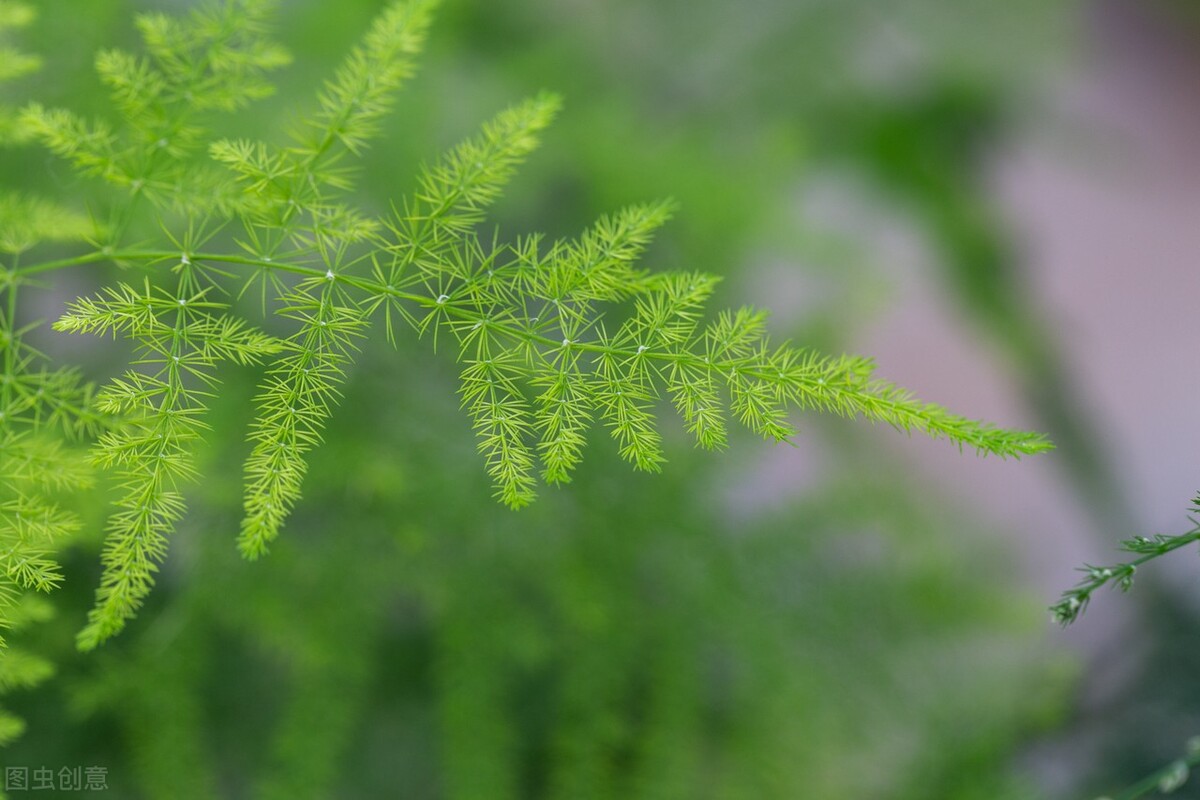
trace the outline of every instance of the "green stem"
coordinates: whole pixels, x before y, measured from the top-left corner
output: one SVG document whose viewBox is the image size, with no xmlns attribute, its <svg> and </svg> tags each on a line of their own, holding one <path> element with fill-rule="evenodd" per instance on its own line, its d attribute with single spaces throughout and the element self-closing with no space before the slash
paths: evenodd
<svg viewBox="0 0 1200 800">
<path fill-rule="evenodd" d="M 395 289 L 372 280 L 334 273 L 334 280 L 374 295 L 383 295 L 410 302 L 430 309 L 442 306 L 447 314 L 469 322 L 480 321 L 485 322 L 504 335 L 551 347 L 561 347 L 561 342 L 514 326 L 488 321 L 472 311 L 440 304 L 436 298 Z M 106 250 L 82 256 L 34 265 L 18 270 L 20 275 L 30 275 L 55 269 L 88 264 L 103 260 L 124 261 L 151 261 L 179 258 L 182 254 L 176 251 L 138 250 Z M 188 253 L 188 258 L 193 260 L 235 264 L 272 269 L 312 278 L 325 278 L 329 273 L 317 268 L 244 256 L 207 253 Z M 572 349 L 623 358 L 636 357 L 701 365 L 702 361 L 693 355 L 667 353 L 619 348 L 591 343 L 576 342 L 569 345 Z M 726 360 L 705 365 L 717 370 L 736 369 L 748 377 L 769 380 L 773 377 L 757 371 L 741 369 L 742 362 Z"/>
<path fill-rule="evenodd" d="M 1105 585 L 1113 584 L 1125 591 L 1131 587 L 1137 568 L 1146 563 L 1200 540 L 1200 525 L 1195 525 L 1190 531 L 1174 536 L 1158 536 L 1153 539 L 1139 537 L 1122 542 L 1122 549 L 1127 552 L 1140 554 L 1139 558 L 1131 561 L 1102 567 L 1088 566 L 1082 570 L 1088 574 L 1080 583 L 1064 592 L 1059 602 L 1050 609 L 1057 621 L 1065 625 L 1071 623 L 1084 612 L 1093 593 Z"/>
<path fill-rule="evenodd" d="M 1186 782 L 1189 772 L 1200 764 L 1200 749 L 1189 743 L 1188 754 L 1168 764 L 1125 789 L 1111 800 L 1137 800 L 1156 790 L 1165 793 L 1173 792 Z"/>
</svg>

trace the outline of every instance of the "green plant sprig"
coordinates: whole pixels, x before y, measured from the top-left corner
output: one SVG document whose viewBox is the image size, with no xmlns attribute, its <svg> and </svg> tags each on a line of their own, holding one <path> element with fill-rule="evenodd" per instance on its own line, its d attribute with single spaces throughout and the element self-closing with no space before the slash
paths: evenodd
<svg viewBox="0 0 1200 800">
<path fill-rule="evenodd" d="M 1132 587 L 1137 569 L 1147 563 L 1200 540 L 1200 521 L 1189 516 L 1192 528 L 1185 533 L 1174 535 L 1158 534 L 1152 537 L 1138 536 L 1121 542 L 1119 550 L 1140 556 L 1131 561 L 1103 566 L 1086 565 L 1078 570 L 1085 575 L 1076 586 L 1064 591 L 1059 602 L 1050 607 L 1053 620 L 1065 626 L 1077 620 L 1085 611 L 1094 592 L 1107 585 L 1111 585 L 1127 593 Z M 1200 495 L 1193 502 L 1193 510 L 1200 513 Z"/>
</svg>

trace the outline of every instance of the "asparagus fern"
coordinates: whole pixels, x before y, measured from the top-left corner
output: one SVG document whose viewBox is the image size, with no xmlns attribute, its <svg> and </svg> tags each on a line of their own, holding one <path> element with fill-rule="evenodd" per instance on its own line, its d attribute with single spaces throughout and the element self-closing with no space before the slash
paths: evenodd
<svg viewBox="0 0 1200 800">
<path fill-rule="evenodd" d="M 771 442 L 793 438 L 792 411 L 811 410 L 879 422 L 1004 457 L 1043 452 L 1051 445 L 1040 435 L 1006 430 L 958 416 L 877 378 L 869 358 L 826 355 L 768 337 L 766 312 L 751 308 L 708 311 L 717 279 L 700 273 L 651 271 L 638 266 L 655 233 L 675 211 L 669 202 L 634 205 L 601 219 L 573 240 L 550 241 L 536 234 L 505 239 L 480 233 L 486 212 L 559 111 L 558 97 L 544 93 L 510 107 L 420 172 L 415 190 L 381 218 L 346 200 L 355 177 L 350 161 L 380 134 L 380 121 L 413 68 L 436 4 L 428 0 L 391 3 L 318 94 L 314 111 L 286 144 L 218 137 L 220 114 L 240 109 L 271 91 L 265 74 L 287 63 L 288 53 L 270 39 L 268 0 L 210 2 L 181 19 L 154 14 L 138 18 L 146 54 L 103 51 L 95 64 L 111 95 L 118 122 L 86 120 L 70 112 L 29 104 L 14 127 L 108 188 L 107 213 L 93 217 L 24 198 L 0 206 L 5 297 L 2 445 L 6 465 L 47 436 L 91 439 L 93 466 L 115 473 L 119 492 L 108 527 L 98 599 L 77 644 L 89 650 L 120 631 L 145 599 L 184 508 L 185 483 L 196 478 L 193 455 L 224 362 L 264 365 L 245 469 L 244 517 L 237 545 L 248 559 L 265 554 L 301 497 L 307 465 L 355 365 L 358 342 L 378 328 L 398 347 L 409 334 L 451 351 L 461 367 L 460 398 L 499 501 L 515 509 L 534 501 L 539 484 L 566 484 L 581 460 L 589 429 L 603 426 L 635 470 L 658 471 L 669 455 L 657 421 L 668 402 L 701 448 L 724 448 L 734 420 Z M 53 371 L 21 341 L 27 330 L 17 326 L 16 290 L 60 268 L 105 262 L 126 268 L 121 281 L 72 302 L 53 328 L 62 333 L 119 335 L 130 340 L 135 355 L 128 369 L 95 393 L 69 369 Z M 51 588 L 58 578 L 38 530 L 71 528 L 47 505 L 26 506 L 13 476 L 14 508 L 37 508 L 43 524 L 9 522 L 10 537 L 27 549 L 4 572 L 15 588 Z M 92 249 L 62 259 L 21 262 L 19 254 L 52 237 L 89 241 Z M 235 299 L 251 291 L 260 296 L 265 327 L 284 334 L 259 332 Z M 132 240 L 130 228 L 148 217 L 162 230 L 159 241 Z"/>
</svg>

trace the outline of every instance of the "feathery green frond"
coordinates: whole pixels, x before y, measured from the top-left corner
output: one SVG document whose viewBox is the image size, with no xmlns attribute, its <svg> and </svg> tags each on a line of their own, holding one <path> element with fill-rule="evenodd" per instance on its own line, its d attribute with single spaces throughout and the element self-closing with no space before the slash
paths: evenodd
<svg viewBox="0 0 1200 800">
<path fill-rule="evenodd" d="M 220 140 L 210 145 L 210 156 L 230 169 L 239 181 L 249 215 L 244 221 L 253 244 L 247 247 L 257 257 L 274 257 L 289 240 L 305 251 L 319 247 L 318 240 L 360 241 L 378 230 L 377 223 L 332 199 L 353 186 L 351 171 L 341 164 L 347 154 L 356 156 L 379 131 L 378 120 L 391 109 L 397 89 L 414 73 L 414 58 L 425 38 L 436 0 L 414 0 L 389 5 L 318 93 L 318 110 L 295 135 L 296 145 L 284 148 L 243 140 Z"/>
<path fill-rule="evenodd" d="M 95 62 L 117 116 L 111 124 L 29 104 L 17 125 L 74 166 L 121 189 L 110 220 L 101 226 L 56 206 L 14 195 L 0 201 L 0 253 L 13 256 L 2 268 L 0 331 L 6 345 L 0 401 L 1 444 L 57 426 L 77 437 L 98 434 L 91 461 L 117 475 L 118 500 L 108 525 L 97 603 L 77 644 L 90 649 L 119 631 L 144 601 L 185 507 L 183 489 L 196 476 L 195 449 L 206 429 L 205 412 L 221 375 L 219 362 L 267 363 L 250 429 L 239 550 L 250 559 L 265 553 L 299 499 L 306 472 L 371 322 L 382 315 L 385 334 L 397 346 L 402 326 L 453 351 L 460 369 L 459 396 L 499 501 L 516 509 L 533 501 L 539 482 L 569 483 L 593 428 L 607 429 L 622 457 L 642 471 L 660 471 L 670 452 L 658 419 L 671 406 L 700 447 L 717 450 L 729 444 L 731 419 L 773 442 L 792 438 L 794 412 L 807 410 L 868 419 L 1003 456 L 1041 452 L 1050 446 L 1041 436 L 1002 430 L 949 413 L 873 376 L 872 361 L 771 342 L 762 310 L 708 310 L 718 280 L 699 272 L 653 272 L 639 265 L 655 233 L 673 214 L 672 202 L 636 205 L 602 218 L 576 239 L 552 242 L 539 235 L 481 238 L 485 214 L 560 109 L 557 96 L 546 93 L 510 107 L 419 172 L 414 191 L 385 219 L 354 207 L 344 196 L 355 178 L 350 161 L 377 135 L 400 87 L 412 75 L 436 2 L 390 2 L 317 95 L 316 107 L 288 144 L 211 137 L 209 112 L 236 110 L 270 92 L 265 75 L 288 60 L 269 36 L 270 0 L 210 2 L 179 18 L 156 13 L 137 18 L 146 52 L 102 51 Z M 24 341 L 14 313 L 16 290 L 51 269 L 109 260 L 142 273 L 69 303 L 56 331 L 124 337 L 136 351 L 130 367 L 95 393 L 72 370 L 50 371 Z M 289 330 L 282 341 L 259 331 L 230 311 L 229 302 L 260 281 L 263 303 Z M 14 591 L 57 583 L 48 543 L 34 544 L 11 571 Z M 42 240 L 86 237 L 98 241 L 96 253 L 23 266 L 18 257 Z M 46 532 L 70 528 L 43 496 L 24 487 L 0 500 L 0 508 L 45 509 Z M 126 247 L 122 238 L 147 204 L 164 232 L 156 246 Z M 33 532 L 28 522 L 8 523 L 16 538 Z M 221 251 L 219 234 L 237 243 Z"/>
<path fill-rule="evenodd" d="M 374 259 L 373 275 L 377 286 L 383 288 L 366 302 L 372 312 L 382 308 L 389 337 L 393 341 L 393 316 L 414 322 L 422 332 L 436 319 L 443 319 L 442 307 L 451 297 L 446 291 L 455 277 L 465 286 L 464 278 L 478 266 L 484 279 L 471 285 L 503 292 L 512 285 L 496 278 L 495 265 L 488 264 L 481 253 L 479 241 L 466 234 L 482 221 L 485 207 L 493 201 L 519 165 L 538 145 L 540 133 L 551 123 L 561 104 L 556 95 L 546 93 L 507 109 L 488 122 L 477 136 L 461 142 L 434 164 L 425 168 L 418 179 L 418 188 L 390 223 L 390 241 L 384 252 Z M 419 321 L 403 299 L 403 289 L 420 288 L 433 303 Z"/>
<path fill-rule="evenodd" d="M 11 489 L 25 489 L 45 495 L 91 486 L 93 478 L 91 471 L 77 453 L 61 441 L 51 436 L 26 432 L 17 433 L 9 431 L 0 440 L 0 483 Z"/>
<path fill-rule="evenodd" d="M 465 362 L 464 390 L 499 496 L 516 508 L 532 499 L 528 452 L 542 452 L 545 479 L 562 483 L 579 459 L 585 432 L 595 418 L 612 432 L 622 456 L 641 470 L 658 471 L 666 459 L 655 419 L 658 400 L 669 395 L 699 445 L 716 449 L 726 442 L 725 418 L 730 415 L 764 438 L 780 442 L 793 436 L 789 410 L 813 410 L 882 422 L 904 431 L 916 430 L 985 452 L 1008 457 L 1041 452 L 1050 446 L 1041 436 L 1001 430 L 952 414 L 872 376 L 875 367 L 868 358 L 823 356 L 787 344 L 772 346 L 766 328 L 766 313 L 748 308 L 723 312 L 703 326 L 704 307 L 717 281 L 701 273 L 641 273 L 635 263 L 654 231 L 669 217 L 670 204 L 632 207 L 604 220 L 575 242 L 557 243 L 541 255 L 536 237 L 494 249 L 483 246 L 467 228 L 458 232 L 454 246 L 413 248 L 422 217 L 415 214 L 395 227 L 402 244 L 393 247 L 393 271 L 365 287 L 423 334 L 443 332 L 459 341 L 459 358 Z M 601 304 L 632 300 L 632 312 L 610 334 Z M 399 267 L 414 265 L 407 277 Z"/>
<path fill-rule="evenodd" d="M 61 109 L 46 109 L 39 104 L 33 103 L 23 110 L 19 124 L 53 153 L 72 162 L 75 167 L 84 174 L 98 176 L 112 182 L 127 183 L 131 180 L 127 172 L 117 165 L 116 137 L 108 126 L 100 122 L 90 124 L 71 112 Z"/>
<path fill-rule="evenodd" d="M 328 278 L 303 282 L 287 299 L 290 305 L 281 313 L 301 323 L 301 330 L 289 343 L 289 353 L 273 366 L 257 402 L 259 413 L 250 437 L 256 444 L 246 463 L 247 487 L 244 502 L 245 516 L 237 545 L 245 556 L 253 559 L 264 553 L 300 494 L 300 487 L 307 468 L 306 454 L 320 442 L 321 432 L 339 393 L 337 387 L 344 379 L 346 366 L 365 325 L 364 312 Z"/>
<path fill-rule="evenodd" d="M 37 429 L 29 417 L 7 417 L 0 419 L 0 634 L 0 698 L 12 690 L 33 688 L 54 673 L 51 663 L 8 642 L 8 635 L 49 618 L 54 609 L 39 596 L 58 587 L 63 577 L 55 556 L 80 528 L 78 517 L 57 505 L 54 496 L 84 488 L 91 484 L 91 474 L 77 452 L 65 446 L 59 437 Z M 0 706 L 0 747 L 21 736 L 26 726 L 23 721 Z M 25 423 L 20 431 L 12 429 L 19 419 Z"/>
<path fill-rule="evenodd" d="M 157 13 L 139 15 L 136 22 L 149 56 L 143 57 L 118 50 L 104 50 L 96 57 L 96 68 L 123 122 L 118 130 L 103 121 L 89 122 L 71 113 L 30 104 L 21 115 L 20 124 L 56 154 L 71 161 L 78 170 L 129 190 L 133 197 L 144 196 L 154 204 L 198 211 L 226 208 L 232 200 L 230 187 L 219 184 L 226 176 L 197 162 L 196 155 L 205 151 L 207 133 L 200 115 L 209 111 L 235 111 L 273 91 L 264 74 L 289 63 L 288 53 L 269 39 L 269 20 L 277 3 L 272 0 L 231 0 L 204 3 L 183 19 Z M 128 220 L 127 212 L 114 232 L 118 237 Z"/>
<path fill-rule="evenodd" d="M 277 10 L 278 0 L 228 0 L 203 3 L 183 19 L 157 13 L 138 15 L 136 23 L 165 88 L 164 105 L 190 106 L 195 109 L 233 111 L 270 94 L 274 89 L 262 75 L 291 62 L 287 51 L 270 41 L 271 21 Z"/>
<path fill-rule="evenodd" d="M 320 440 L 320 433 L 338 395 L 352 351 L 354 338 L 362 333 L 371 312 L 384 304 L 389 314 L 395 297 L 382 292 L 361 302 L 352 300 L 339 278 L 341 268 L 329 263 L 323 276 L 304 281 L 293 294 L 285 296 L 282 312 L 303 325 L 292 341 L 295 351 L 273 369 L 259 401 L 260 412 L 251 438 L 257 443 L 247 462 L 246 513 L 238 546 L 252 559 L 263 553 L 298 498 L 306 466 L 306 455 Z M 413 237 L 406 239 L 397 227 L 396 242 L 386 253 L 393 288 L 419 282 L 432 292 L 441 271 L 447 269 L 462 232 L 481 218 L 482 208 L 495 197 L 520 160 L 537 145 L 536 135 L 549 121 L 558 105 L 554 98 L 545 96 L 500 113 L 478 136 L 458 146 L 421 176 L 419 193 L 408 204 L 420 217 L 406 216 L 399 222 Z M 513 432 L 525 428 L 512 398 L 498 389 L 487 396 L 468 392 L 463 401 L 475 409 L 476 424 L 491 466 L 506 488 L 501 490 L 509 504 L 519 505 L 530 500 L 529 463 L 523 447 L 512 450 Z M 386 269 L 376 260 L 377 274 Z M 502 409 L 513 407 L 510 419 Z"/>
<path fill-rule="evenodd" d="M 335 141 L 352 154 L 358 154 L 368 140 L 378 135 L 380 119 L 391 110 L 396 92 L 414 73 L 414 57 L 421 49 L 438 0 L 413 0 L 408 2 L 390 4 L 373 22 L 362 42 L 354 47 L 333 78 L 326 82 L 319 94 L 319 111 L 309 121 L 310 131 L 297 135 L 300 142 L 299 153 L 303 161 L 314 162 L 327 154 Z"/>
<path fill-rule="evenodd" d="M 77 454 L 66 450 L 54 439 L 34 434 L 9 432 L 0 436 L 0 482 L 5 498 L 0 504 L 0 629 L 13 627 L 17 623 L 14 610 L 27 590 L 48 592 L 57 587 L 62 578 L 54 555 L 79 528 L 77 517 L 58 507 L 50 498 L 52 494 L 84 487 L 90 483 L 90 474 L 79 465 Z M 0 636 L 0 648 L 5 644 Z"/>
<path fill-rule="evenodd" d="M 21 253 L 44 241 L 81 241 L 90 231 L 89 221 L 83 215 L 46 200 L 13 193 L 0 194 L 0 252 L 11 254 Z"/>
<path fill-rule="evenodd" d="M 102 435 L 92 455 L 97 466 L 117 469 L 123 494 L 109 523 L 103 558 L 105 570 L 89 622 L 78 640 L 81 647 L 89 650 L 121 629 L 149 591 L 158 564 L 165 558 L 169 533 L 185 512 L 180 485 L 196 477 L 191 454 L 204 429 L 205 397 L 216 383 L 212 368 L 221 359 L 249 364 L 280 350 L 279 342 L 224 314 L 224 304 L 207 300 L 191 260 L 180 263 L 178 288 L 173 294 L 152 288 L 148 281 L 140 292 L 123 283 L 98 297 L 75 301 L 54 327 L 61 332 L 121 334 L 137 343 L 139 356 L 131 369 L 104 388 L 96 399 L 99 409 L 124 418 L 124 425 Z"/>
<path fill-rule="evenodd" d="M 408 199 L 392 224 L 391 262 L 386 273 L 388 284 L 395 286 L 405 285 L 413 276 L 404 274 L 415 267 L 424 270 L 445 270 L 447 251 L 463 244 L 459 238 L 483 220 L 483 210 L 495 200 L 518 166 L 539 144 L 541 132 L 551 123 L 562 105 L 557 95 L 544 93 L 503 111 L 485 125 L 478 135 L 459 144 L 419 175 L 417 192 Z"/>
</svg>

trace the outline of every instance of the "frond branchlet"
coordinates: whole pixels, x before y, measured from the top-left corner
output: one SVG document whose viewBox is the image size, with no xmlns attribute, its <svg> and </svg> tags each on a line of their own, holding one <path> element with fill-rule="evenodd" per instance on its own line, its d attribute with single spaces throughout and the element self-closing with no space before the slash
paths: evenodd
<svg viewBox="0 0 1200 800">
<path fill-rule="evenodd" d="M 1064 591 L 1059 601 L 1050 607 L 1052 618 L 1060 624 L 1066 626 L 1077 620 L 1086 610 L 1094 593 L 1105 586 L 1112 586 L 1126 593 L 1132 588 L 1138 568 L 1169 553 L 1200 541 L 1200 520 L 1189 517 L 1192 527 L 1184 533 L 1175 535 L 1156 534 L 1152 537 L 1136 536 L 1120 543 L 1120 551 L 1138 556 L 1128 561 L 1101 566 L 1086 564 L 1078 570 L 1082 575 L 1076 586 Z M 1192 511 L 1200 513 L 1200 495 L 1192 501 Z"/>
<path fill-rule="evenodd" d="M 147 282 L 141 291 L 124 284 L 70 304 L 68 311 L 54 326 L 56 330 L 74 333 L 120 334 L 135 342 L 139 355 L 134 367 L 108 384 L 97 397 L 98 407 L 125 420 L 121 426 L 102 434 L 92 453 L 97 466 L 118 470 L 121 497 L 109 522 L 103 557 L 104 570 L 95 606 L 78 641 L 82 649 L 90 649 L 119 631 L 138 608 L 151 587 L 158 564 L 165 558 L 169 533 L 185 512 L 181 484 L 195 477 L 192 452 L 205 427 L 206 398 L 217 382 L 213 366 L 222 359 L 247 364 L 279 352 L 281 344 L 227 314 L 224 304 L 209 300 L 190 262 L 180 268 L 177 290 L 170 293 L 155 289 Z"/>
</svg>

